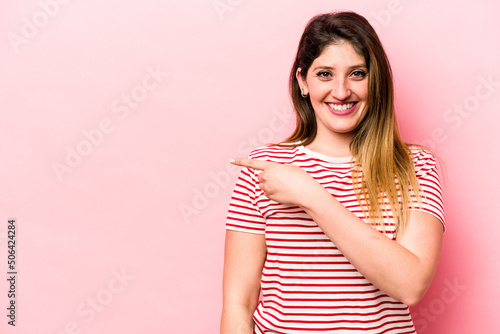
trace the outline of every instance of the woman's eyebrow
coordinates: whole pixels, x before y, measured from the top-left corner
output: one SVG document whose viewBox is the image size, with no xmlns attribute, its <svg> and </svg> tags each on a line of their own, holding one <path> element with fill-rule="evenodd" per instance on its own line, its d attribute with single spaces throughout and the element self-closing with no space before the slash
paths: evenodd
<svg viewBox="0 0 500 334">
<path fill-rule="evenodd" d="M 329 66 L 317 66 L 312 70 L 314 71 L 321 70 L 319 69 L 326 70 L 335 70 L 335 67 Z M 366 68 L 366 64 L 364 63 L 360 64 L 359 64 L 351 66 L 347 69 L 351 70 L 357 68 Z"/>
</svg>

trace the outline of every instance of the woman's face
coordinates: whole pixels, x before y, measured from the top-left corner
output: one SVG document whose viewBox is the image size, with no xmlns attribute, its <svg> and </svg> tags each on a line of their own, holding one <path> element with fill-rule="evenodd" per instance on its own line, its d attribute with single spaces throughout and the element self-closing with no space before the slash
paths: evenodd
<svg viewBox="0 0 500 334">
<path fill-rule="evenodd" d="M 368 71 L 364 57 L 356 52 L 349 41 L 342 40 L 341 42 L 327 46 L 320 55 L 314 60 L 309 69 L 305 79 L 301 76 L 300 67 L 296 75 L 304 94 L 308 94 L 315 113 L 318 128 L 317 139 L 327 136 L 338 136 L 352 138 L 354 131 L 362 121 L 366 113 L 368 94 Z"/>
</svg>

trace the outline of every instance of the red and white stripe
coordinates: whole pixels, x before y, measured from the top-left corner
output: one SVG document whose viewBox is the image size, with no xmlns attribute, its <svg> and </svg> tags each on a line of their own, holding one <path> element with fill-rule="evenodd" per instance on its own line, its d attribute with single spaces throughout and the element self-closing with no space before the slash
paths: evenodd
<svg viewBox="0 0 500 334">
<path fill-rule="evenodd" d="M 228 230 L 265 234 L 268 251 L 261 282 L 263 297 L 254 314 L 255 333 L 314 333 L 320 331 L 328 333 L 355 333 L 359 332 L 382 333 L 415 333 L 412 320 L 407 306 L 386 295 L 375 287 L 358 272 L 307 214 L 300 207 L 280 204 L 267 198 L 259 187 L 257 176 L 260 171 L 242 168 L 230 202 L 226 225 Z M 350 157 L 333 158 L 309 150 L 303 146 L 293 147 L 271 146 L 255 150 L 250 154 L 250 158 L 298 165 L 324 186 L 334 197 L 358 217 L 365 220 L 363 211 L 358 202 L 352 186 L 352 165 Z M 441 191 L 435 158 L 425 150 L 413 148 L 416 174 L 424 195 L 422 210 L 439 218 L 444 226 L 444 217 Z M 384 220 L 385 224 L 376 230 L 385 231 L 389 238 L 395 239 L 395 227 L 389 206 L 388 213 Z"/>
</svg>

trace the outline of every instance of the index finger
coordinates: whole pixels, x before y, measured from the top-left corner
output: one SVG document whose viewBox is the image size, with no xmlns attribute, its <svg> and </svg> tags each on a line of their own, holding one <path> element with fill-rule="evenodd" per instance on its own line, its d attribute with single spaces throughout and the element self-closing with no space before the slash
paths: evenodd
<svg viewBox="0 0 500 334">
<path fill-rule="evenodd" d="M 273 162 L 254 159 L 238 158 L 234 158 L 229 160 L 232 164 L 244 167 L 246 167 L 259 170 L 263 170 L 273 164 Z"/>
</svg>

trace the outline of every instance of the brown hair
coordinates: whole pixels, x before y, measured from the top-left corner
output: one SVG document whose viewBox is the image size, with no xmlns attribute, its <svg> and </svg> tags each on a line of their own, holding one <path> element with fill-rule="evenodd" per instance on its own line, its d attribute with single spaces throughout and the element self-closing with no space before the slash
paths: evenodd
<svg viewBox="0 0 500 334">
<path fill-rule="evenodd" d="M 296 57 L 290 75 L 289 88 L 297 119 L 295 130 L 289 138 L 282 143 L 291 144 L 299 142 L 301 146 L 312 142 L 316 136 L 317 128 L 314 110 L 308 97 L 303 98 L 296 75 L 298 69 L 301 69 L 301 76 L 305 79 L 310 66 L 326 47 L 344 40 L 349 42 L 358 53 L 364 57 L 368 71 L 368 98 L 366 116 L 356 129 L 356 133 L 350 144 L 351 153 L 355 159 L 355 165 L 353 169 L 353 183 L 358 201 L 372 224 L 382 223 L 384 213 L 387 209 L 384 203 L 388 203 L 393 213 L 397 230 L 404 228 L 407 221 L 412 195 L 416 195 L 420 203 L 419 191 L 412 191 L 419 189 L 409 148 L 403 141 L 399 133 L 395 114 L 392 72 L 388 59 L 381 43 L 374 29 L 364 17 L 353 12 L 339 12 L 315 16 L 308 23 L 300 40 Z"/>
</svg>

